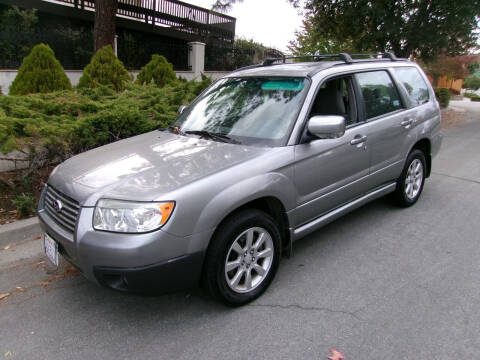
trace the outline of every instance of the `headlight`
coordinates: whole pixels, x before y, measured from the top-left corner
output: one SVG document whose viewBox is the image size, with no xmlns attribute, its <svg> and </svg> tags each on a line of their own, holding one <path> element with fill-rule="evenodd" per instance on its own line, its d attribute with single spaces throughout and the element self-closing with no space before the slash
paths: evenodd
<svg viewBox="0 0 480 360">
<path fill-rule="evenodd" d="M 174 209 L 175 202 L 138 202 L 140 203 L 118 200 L 100 199 L 97 204 L 94 212 L 93 225 L 94 229 L 114 232 L 137 233 L 147 232 L 158 229 L 166 223 Z"/>
</svg>

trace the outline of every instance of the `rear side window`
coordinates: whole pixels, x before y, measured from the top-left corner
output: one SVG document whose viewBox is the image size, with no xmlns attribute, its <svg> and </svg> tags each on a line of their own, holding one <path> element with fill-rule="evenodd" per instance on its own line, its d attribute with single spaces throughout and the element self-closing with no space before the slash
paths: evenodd
<svg viewBox="0 0 480 360">
<path fill-rule="evenodd" d="M 407 92 L 410 99 L 415 106 L 423 104 L 429 101 L 429 94 L 428 87 L 424 79 L 419 72 L 417 68 L 411 67 L 407 67 L 403 68 L 396 68 L 395 71 L 398 79 L 404 86 Z"/>
<path fill-rule="evenodd" d="M 383 115 L 401 109 L 402 106 L 398 92 L 389 74 L 385 71 L 374 71 L 368 72 L 359 73 L 355 75 L 361 89 L 365 105 L 367 119 L 369 119 Z"/>
</svg>

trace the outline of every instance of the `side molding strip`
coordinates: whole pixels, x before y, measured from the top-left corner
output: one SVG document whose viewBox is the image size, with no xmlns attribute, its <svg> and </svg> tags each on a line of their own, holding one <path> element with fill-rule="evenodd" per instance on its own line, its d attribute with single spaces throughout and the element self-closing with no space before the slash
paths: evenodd
<svg viewBox="0 0 480 360">
<path fill-rule="evenodd" d="M 312 221 L 293 230 L 293 242 L 305 236 L 338 218 L 351 211 L 358 208 L 371 201 L 394 191 L 396 187 L 396 183 L 391 183 L 366 194 L 363 196 L 341 206 L 313 220 Z"/>
</svg>

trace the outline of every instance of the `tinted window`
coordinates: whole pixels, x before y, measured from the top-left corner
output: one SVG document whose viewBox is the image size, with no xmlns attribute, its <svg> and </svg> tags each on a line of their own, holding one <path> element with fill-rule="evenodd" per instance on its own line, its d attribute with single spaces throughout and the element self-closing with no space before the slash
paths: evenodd
<svg viewBox="0 0 480 360">
<path fill-rule="evenodd" d="M 355 75 L 361 88 L 365 104 L 367 119 L 373 118 L 385 114 L 395 111 L 402 108 L 401 102 L 398 92 L 389 75 L 386 71 L 375 71 L 371 72 L 359 73 Z"/>
<path fill-rule="evenodd" d="M 395 70 L 398 80 L 400 80 L 404 86 L 411 100 L 414 105 L 419 105 L 428 102 L 429 98 L 429 94 L 427 85 L 423 78 L 417 69 L 413 67 L 407 67 L 403 68 L 396 68 Z"/>
</svg>

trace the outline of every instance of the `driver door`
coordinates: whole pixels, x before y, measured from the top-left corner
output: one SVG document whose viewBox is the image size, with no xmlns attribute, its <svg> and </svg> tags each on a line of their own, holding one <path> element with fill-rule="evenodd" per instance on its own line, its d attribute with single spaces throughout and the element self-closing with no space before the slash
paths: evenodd
<svg viewBox="0 0 480 360">
<path fill-rule="evenodd" d="M 294 214 L 295 227 L 300 226 L 345 203 L 359 196 L 368 191 L 368 179 L 370 160 L 370 150 L 368 143 L 371 125 L 363 121 L 364 117 L 356 99 L 358 99 L 355 81 L 352 76 L 345 76 L 331 79 L 321 85 L 315 98 L 309 118 L 314 115 L 340 115 L 345 117 L 347 127 L 344 135 L 335 139 L 314 139 L 295 145 L 295 179 L 297 191 L 297 207 Z"/>
</svg>

